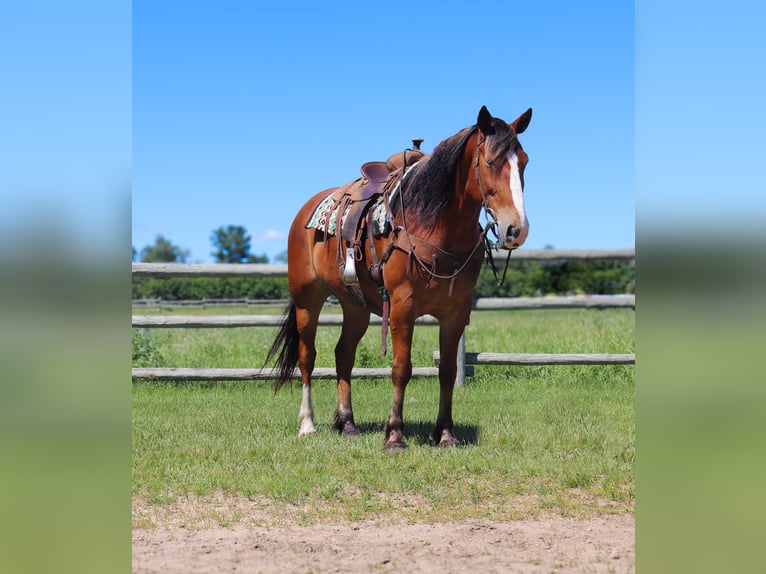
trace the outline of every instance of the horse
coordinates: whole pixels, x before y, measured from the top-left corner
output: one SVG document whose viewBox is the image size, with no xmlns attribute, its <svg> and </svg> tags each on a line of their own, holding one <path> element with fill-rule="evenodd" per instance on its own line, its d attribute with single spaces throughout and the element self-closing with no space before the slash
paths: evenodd
<svg viewBox="0 0 766 574">
<path fill-rule="evenodd" d="M 290 296 L 285 315 L 264 365 L 275 363 L 275 391 L 292 378 L 297 364 L 302 386 L 302 399 L 299 411 L 299 436 L 315 433 L 311 386 L 316 356 L 315 338 L 319 315 L 326 299 L 334 294 L 343 310 L 342 330 L 335 349 L 337 394 L 334 428 L 343 435 L 359 435 L 352 410 L 351 377 L 357 345 L 369 326 L 371 312 L 383 316 L 383 354 L 389 327 L 393 349 L 392 369 L 393 401 L 384 429 L 383 450 L 406 449 L 403 412 L 405 391 L 412 374 L 411 349 L 415 319 L 428 313 L 438 320 L 441 362 L 438 371 L 440 398 L 432 442 L 441 448 L 461 445 L 454 433 L 452 408 L 459 340 L 469 320 L 473 299 L 473 292 L 485 255 L 491 260 L 493 249 L 515 250 L 525 242 L 530 228 L 523 203 L 524 173 L 528 158 L 518 139 L 531 122 L 531 107 L 510 124 L 493 116 L 483 105 L 474 124 L 439 143 L 428 156 L 419 151 L 419 140 L 413 140 L 417 148 L 402 151 L 399 163 L 389 158 L 385 190 L 379 199 L 386 227 L 373 232 L 371 216 L 362 217 L 362 230 L 346 248 L 345 262 L 341 232 L 330 233 L 327 227 L 307 225 L 320 204 L 328 198 L 363 194 L 381 175 L 368 174 L 340 188 L 330 188 L 315 195 L 297 213 L 288 235 L 288 280 Z M 339 227 L 343 211 L 335 217 Z M 482 228 L 482 211 L 488 223 Z"/>
</svg>

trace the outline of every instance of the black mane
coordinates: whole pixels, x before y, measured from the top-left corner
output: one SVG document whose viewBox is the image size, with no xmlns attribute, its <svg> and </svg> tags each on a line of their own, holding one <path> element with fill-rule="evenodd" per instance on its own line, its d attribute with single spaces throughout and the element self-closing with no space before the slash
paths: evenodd
<svg viewBox="0 0 766 574">
<path fill-rule="evenodd" d="M 448 204 L 454 192 L 454 182 L 458 166 L 468 140 L 479 128 L 475 125 L 464 129 L 439 143 L 430 155 L 420 161 L 404 182 L 402 198 L 409 211 L 420 224 L 433 225 Z M 509 149 L 517 135 L 502 120 L 493 121 L 493 134 L 487 135 L 486 146 L 487 156 L 494 159 Z"/>
<path fill-rule="evenodd" d="M 417 221 L 426 224 L 432 224 L 444 210 L 453 194 L 456 170 L 468 139 L 476 131 L 477 127 L 473 126 L 463 130 L 439 143 L 431 155 L 421 160 L 404 182 L 402 200 Z"/>
</svg>

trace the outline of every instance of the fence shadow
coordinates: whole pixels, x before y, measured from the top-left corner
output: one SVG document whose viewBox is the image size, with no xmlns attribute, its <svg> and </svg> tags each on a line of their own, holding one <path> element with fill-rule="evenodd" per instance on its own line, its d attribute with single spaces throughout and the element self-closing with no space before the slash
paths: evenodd
<svg viewBox="0 0 766 574">
<path fill-rule="evenodd" d="M 434 445 L 431 435 L 434 429 L 435 421 L 405 421 L 404 431 L 405 439 L 410 445 Z M 459 424 L 455 424 L 454 429 L 454 433 L 461 442 L 461 446 L 474 446 L 478 444 L 478 427 L 474 425 Z M 362 434 L 383 434 L 384 422 L 367 422 L 356 425 Z"/>
</svg>

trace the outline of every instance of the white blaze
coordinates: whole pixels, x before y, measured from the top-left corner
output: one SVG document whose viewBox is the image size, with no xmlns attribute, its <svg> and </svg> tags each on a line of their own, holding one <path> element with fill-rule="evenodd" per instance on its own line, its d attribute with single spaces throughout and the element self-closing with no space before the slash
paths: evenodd
<svg viewBox="0 0 766 574">
<path fill-rule="evenodd" d="M 518 163 L 518 155 L 514 152 L 509 156 L 510 174 L 510 188 L 514 204 L 519 216 L 519 226 L 522 230 L 528 228 L 528 223 L 525 212 L 523 197 L 523 191 Z"/>
</svg>

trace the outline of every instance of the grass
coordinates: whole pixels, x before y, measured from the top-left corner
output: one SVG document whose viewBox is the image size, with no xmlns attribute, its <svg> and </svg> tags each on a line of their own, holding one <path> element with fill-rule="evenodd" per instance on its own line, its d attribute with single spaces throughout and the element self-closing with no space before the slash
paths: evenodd
<svg viewBox="0 0 766 574">
<path fill-rule="evenodd" d="M 468 351 L 551 353 L 634 353 L 634 310 L 613 310 L 479 311 L 473 313 L 471 323 L 466 330 L 466 347 Z M 134 366 L 232 367 L 260 367 L 276 333 L 274 328 L 237 329 L 135 329 L 134 334 L 134 347 L 139 346 L 151 355 L 152 364 L 134 361 Z M 362 367 L 390 367 L 390 357 L 380 357 L 381 326 L 371 325 L 357 349 L 356 365 Z M 414 333 L 413 350 L 413 365 L 432 365 L 432 352 L 438 349 L 438 327 L 417 326 Z M 136 313 L 173 315 L 190 314 L 200 315 L 237 314 L 277 314 L 282 308 L 225 307 L 219 309 L 181 308 L 162 311 L 139 309 Z M 341 327 L 325 326 L 320 328 L 317 340 L 317 366 L 334 366 L 334 349 Z M 326 313 L 340 313 L 339 308 L 327 308 Z M 147 337 L 153 342 L 153 346 L 145 344 Z"/>
<path fill-rule="evenodd" d="M 220 494 L 263 501 L 277 509 L 298 509 L 302 522 L 311 523 L 327 517 L 361 520 L 372 516 L 400 520 L 440 520 L 472 517 L 515 518 L 545 513 L 571 515 L 632 510 L 634 497 L 634 397 L 633 366 L 491 367 L 480 367 L 464 388 L 456 389 L 454 407 L 456 434 L 466 443 L 460 448 L 443 451 L 432 447 L 429 437 L 438 409 L 438 383 L 433 379 L 413 380 L 408 387 L 405 406 L 405 431 L 410 449 L 389 455 L 382 452 L 382 428 L 392 400 L 390 380 L 354 381 L 354 415 L 363 435 L 354 439 L 338 436 L 331 428 L 335 402 L 334 382 L 317 380 L 313 388 L 318 434 L 308 437 L 297 437 L 298 384 L 275 395 L 270 384 L 261 382 L 181 383 L 135 382 L 133 388 L 133 496 L 152 505 L 165 505 L 188 495 L 204 497 Z M 467 332 L 468 351 L 527 352 L 633 352 L 633 311 L 561 311 L 475 312 Z M 275 330 L 262 329 L 154 330 L 149 345 L 144 335 L 140 340 L 164 366 L 259 367 Z M 413 364 L 428 365 L 437 346 L 438 328 L 417 327 L 415 338 Z M 379 357 L 380 331 L 372 326 L 359 348 L 358 366 L 387 366 L 391 359 Z M 318 366 L 331 366 L 338 328 L 320 328 Z"/>
</svg>

